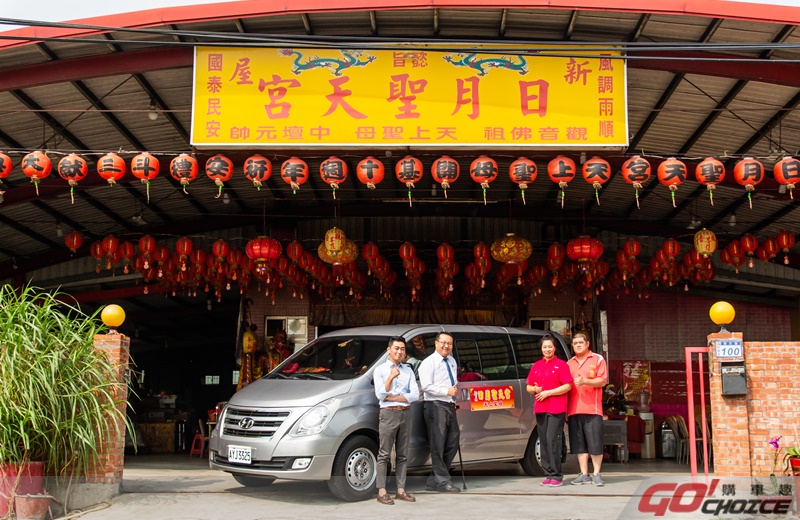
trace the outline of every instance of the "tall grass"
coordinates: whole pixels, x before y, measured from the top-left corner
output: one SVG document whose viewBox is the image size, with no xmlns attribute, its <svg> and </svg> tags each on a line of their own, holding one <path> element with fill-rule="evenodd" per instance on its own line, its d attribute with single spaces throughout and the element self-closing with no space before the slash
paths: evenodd
<svg viewBox="0 0 800 520">
<path fill-rule="evenodd" d="M 115 364 L 93 345 L 93 336 L 107 332 L 96 314 L 88 316 L 76 307 L 63 303 L 64 294 L 40 292 L 29 286 L 17 292 L 8 284 L 0 287 L 0 464 L 33 461 L 44 462 L 46 470 L 50 475 L 83 474 L 97 459 L 101 444 L 120 435 L 119 427 L 125 423 L 125 407 L 119 405 L 125 402 L 128 391 L 119 383 Z"/>
</svg>

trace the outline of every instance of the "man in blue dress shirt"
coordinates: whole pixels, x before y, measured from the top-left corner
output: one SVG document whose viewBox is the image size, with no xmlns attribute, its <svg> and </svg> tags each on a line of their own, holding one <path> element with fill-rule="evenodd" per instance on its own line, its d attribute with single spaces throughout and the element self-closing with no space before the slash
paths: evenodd
<svg viewBox="0 0 800 520">
<path fill-rule="evenodd" d="M 391 337 L 386 351 L 389 355 L 386 362 L 376 368 L 373 375 L 375 392 L 380 402 L 379 427 L 379 446 L 376 481 L 378 492 L 377 502 L 390 505 L 395 502 L 386 491 L 387 469 L 393 445 L 396 453 L 395 461 L 397 488 L 396 499 L 415 503 L 415 497 L 405 492 L 405 487 L 408 451 L 412 422 L 412 414 L 409 403 L 419 400 L 419 390 L 413 370 L 402 362 L 405 357 L 405 340 L 401 337 Z"/>
</svg>

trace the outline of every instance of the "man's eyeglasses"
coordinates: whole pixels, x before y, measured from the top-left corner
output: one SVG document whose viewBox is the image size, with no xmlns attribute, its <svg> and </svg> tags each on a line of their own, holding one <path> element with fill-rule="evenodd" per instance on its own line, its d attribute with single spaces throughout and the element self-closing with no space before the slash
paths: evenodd
<svg viewBox="0 0 800 520">
<path fill-rule="evenodd" d="M 439 341 L 437 342 L 443 346 L 447 346 L 452 347 L 453 345 L 453 343 L 451 342 Z"/>
</svg>

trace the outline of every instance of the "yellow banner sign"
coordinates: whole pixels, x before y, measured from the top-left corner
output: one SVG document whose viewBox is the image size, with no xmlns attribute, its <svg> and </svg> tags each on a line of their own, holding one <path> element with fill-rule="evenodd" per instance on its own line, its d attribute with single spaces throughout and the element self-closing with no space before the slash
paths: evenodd
<svg viewBox="0 0 800 520">
<path fill-rule="evenodd" d="M 443 51 L 431 46 L 411 50 L 287 49 L 197 47 L 195 59 L 191 144 L 202 147 L 239 147 L 300 146 L 347 147 L 404 146 L 446 148 L 466 147 L 497 148 L 617 148 L 627 146 L 626 66 L 619 53 L 582 48 L 579 57 L 550 56 L 546 48 L 503 48 L 504 53 L 489 46 L 479 47 L 485 54 L 471 50 Z"/>
<path fill-rule="evenodd" d="M 475 411 L 508 408 L 513 408 L 515 405 L 513 386 L 493 386 L 491 387 L 476 387 L 470 389 L 470 402 L 471 410 Z"/>
</svg>

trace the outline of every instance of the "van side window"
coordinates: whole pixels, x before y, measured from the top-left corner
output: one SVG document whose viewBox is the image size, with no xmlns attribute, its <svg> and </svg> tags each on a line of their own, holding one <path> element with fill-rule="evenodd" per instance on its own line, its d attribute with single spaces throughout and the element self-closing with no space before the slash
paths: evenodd
<svg viewBox="0 0 800 520">
<path fill-rule="evenodd" d="M 509 346 L 503 335 L 486 335 L 477 337 L 473 340 L 456 340 L 457 360 L 459 364 L 459 379 L 463 381 L 490 380 L 504 380 L 517 378 L 517 373 Z"/>
<path fill-rule="evenodd" d="M 517 365 L 521 379 L 527 377 L 531 367 L 534 363 L 542 358 L 542 353 L 539 345 L 542 335 L 513 335 L 512 340 L 517 361 Z M 557 356 L 561 349 L 557 347 Z"/>
<path fill-rule="evenodd" d="M 428 333 L 415 336 L 406 342 L 406 357 L 403 362 L 407 364 L 414 370 L 415 375 L 418 375 L 418 368 L 422 361 L 429 355 L 435 351 L 434 343 L 436 335 L 435 333 Z"/>
</svg>

